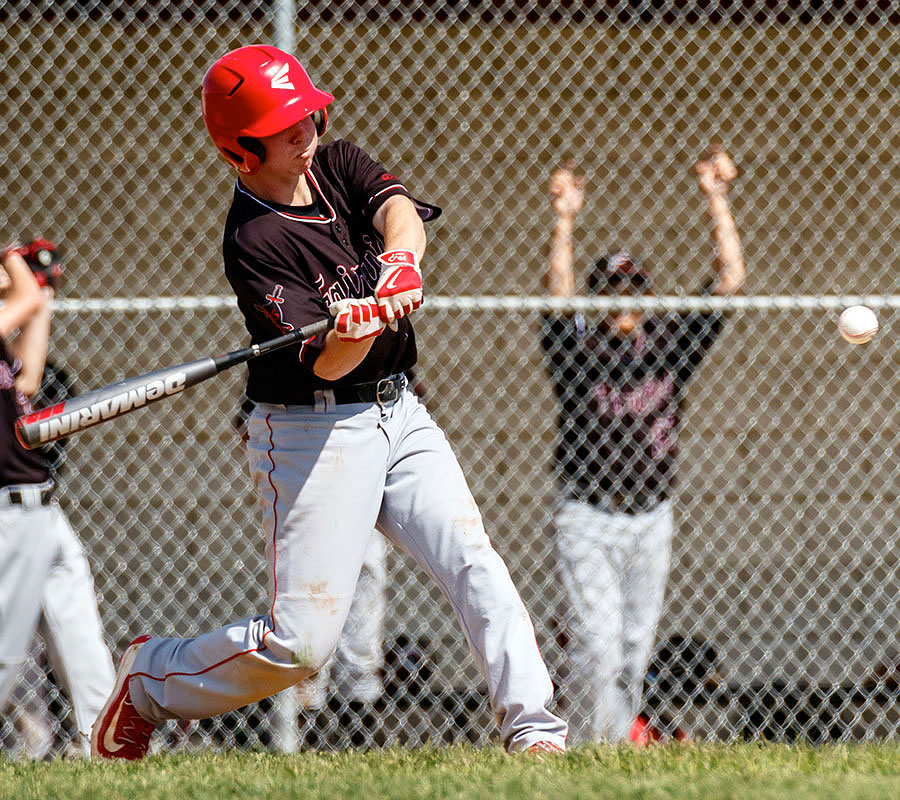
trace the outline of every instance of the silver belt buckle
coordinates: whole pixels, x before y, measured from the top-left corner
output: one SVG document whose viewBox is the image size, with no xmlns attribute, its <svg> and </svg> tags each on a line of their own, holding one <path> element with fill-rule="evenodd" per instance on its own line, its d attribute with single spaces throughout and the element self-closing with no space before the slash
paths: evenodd
<svg viewBox="0 0 900 800">
<path fill-rule="evenodd" d="M 379 381 L 376 386 L 376 400 L 379 405 L 384 405 L 395 402 L 399 397 L 403 382 L 402 378 L 386 378 Z"/>
</svg>

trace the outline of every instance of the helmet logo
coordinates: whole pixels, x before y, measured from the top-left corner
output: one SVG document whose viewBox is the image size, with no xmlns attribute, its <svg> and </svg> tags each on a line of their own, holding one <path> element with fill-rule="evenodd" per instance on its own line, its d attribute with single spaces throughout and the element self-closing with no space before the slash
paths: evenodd
<svg viewBox="0 0 900 800">
<path fill-rule="evenodd" d="M 271 80 L 271 88 L 276 89 L 283 89 L 296 90 L 288 75 L 289 68 L 289 64 L 284 64 Z"/>
</svg>

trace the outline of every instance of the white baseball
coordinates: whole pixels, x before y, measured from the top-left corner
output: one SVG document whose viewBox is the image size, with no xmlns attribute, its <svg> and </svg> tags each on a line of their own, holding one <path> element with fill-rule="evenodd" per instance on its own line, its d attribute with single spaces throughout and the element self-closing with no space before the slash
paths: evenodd
<svg viewBox="0 0 900 800">
<path fill-rule="evenodd" d="M 840 314 L 838 325 L 840 334 L 848 342 L 854 344 L 862 344 L 870 341 L 879 330 L 878 320 L 873 310 L 863 305 L 855 305 L 847 308 Z"/>
</svg>

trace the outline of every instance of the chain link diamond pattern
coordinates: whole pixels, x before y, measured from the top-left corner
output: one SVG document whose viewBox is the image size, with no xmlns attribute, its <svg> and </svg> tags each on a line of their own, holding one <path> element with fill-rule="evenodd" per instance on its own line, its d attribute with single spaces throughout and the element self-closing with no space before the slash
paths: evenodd
<svg viewBox="0 0 900 800">
<path fill-rule="evenodd" d="M 243 346 L 245 333 L 221 270 L 219 237 L 234 178 L 208 142 L 199 111 L 199 87 L 206 68 L 227 49 L 256 41 L 290 41 L 315 82 L 335 94 L 327 136 L 354 139 L 402 177 L 415 195 L 442 206 L 423 265 L 427 298 L 417 317 L 426 401 L 460 457 L 494 543 L 506 559 L 535 622 L 540 646 L 558 686 L 566 684 L 565 608 L 554 567 L 549 524 L 556 408 L 540 347 L 539 283 L 552 222 L 546 186 L 551 169 L 571 157 L 586 178 L 586 206 L 575 233 L 579 280 L 602 252 L 624 246 L 652 266 L 662 303 L 692 297 L 712 269 L 714 254 L 692 168 L 711 142 L 722 142 L 742 171 L 730 194 L 748 265 L 746 294 L 760 303 L 730 308 L 728 327 L 690 383 L 679 447 L 675 547 L 659 641 L 661 657 L 648 678 L 647 713 L 709 739 L 862 740 L 898 735 L 897 454 L 895 256 L 899 238 L 899 21 L 886 3 L 825 12 L 811 2 L 475 2 L 440 4 L 424 0 L 306 3 L 9 0 L 1 6 L 0 138 L 5 142 L 0 238 L 45 234 L 62 245 L 66 268 L 54 323 L 51 359 L 70 370 L 80 392 L 144 371 Z M 241 369 L 170 400 L 71 439 L 59 498 L 90 556 L 109 644 L 117 655 L 138 632 L 192 636 L 264 607 L 266 588 L 256 507 L 233 422 L 241 397 Z M 330 748 L 495 740 L 496 730 L 481 682 L 447 602 L 407 558 L 390 552 L 384 697 L 370 708 L 331 698 L 324 711 L 297 714 L 291 747 Z M 163 750 L 285 746 L 279 701 L 266 701 L 213 720 L 161 729 L 154 746 Z M 72 715 L 64 695 L 29 672 L 15 707 L 2 718 L 0 739 L 17 741 L 30 706 L 49 702 L 60 751 L 72 733 Z M 837 337 L 835 297 L 876 297 L 882 331 L 872 344 L 852 348 Z M 707 657 L 672 654 L 685 639 L 713 650 Z M 462 296 L 507 298 L 484 308 Z M 277 27 L 286 7 L 293 27 Z"/>
</svg>

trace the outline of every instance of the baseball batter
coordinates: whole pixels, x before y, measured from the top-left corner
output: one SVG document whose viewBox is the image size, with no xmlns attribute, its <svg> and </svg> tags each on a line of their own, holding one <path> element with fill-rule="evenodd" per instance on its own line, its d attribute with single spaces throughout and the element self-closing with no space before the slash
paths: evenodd
<svg viewBox="0 0 900 800">
<path fill-rule="evenodd" d="M 81 741 L 75 744 L 87 756 L 89 732 L 113 685 L 114 673 L 111 656 L 105 644 L 90 570 L 83 549 L 53 495 L 54 486 L 46 456 L 37 450 L 25 450 L 16 439 L 13 425 L 18 416 L 31 411 L 29 399 L 39 389 L 45 362 L 50 325 L 50 302 L 59 268 L 55 245 L 41 238 L 27 245 L 8 246 L 0 256 L 0 298 L 4 299 L 0 312 L 0 437 L 0 711 L 5 705 L 24 665 L 36 631 L 39 625 L 53 669 L 68 689 Z"/>
<path fill-rule="evenodd" d="M 413 200 L 401 181 L 355 145 L 341 139 L 319 146 L 332 96 L 314 87 L 296 57 L 263 45 L 238 48 L 212 65 L 203 83 L 203 119 L 221 155 L 240 172 L 224 231 L 224 267 L 254 342 L 332 315 L 335 330 L 250 362 L 247 395 L 258 404 L 249 421 L 248 457 L 260 504 L 267 553 L 270 602 L 266 612 L 191 640 L 139 637 L 123 654 L 113 692 L 92 733 L 92 752 L 98 756 L 135 759 L 146 754 L 154 726 L 168 718 L 200 718 L 219 714 L 285 689 L 321 668 L 335 649 L 374 525 L 437 582 L 455 611 L 487 685 L 503 744 L 510 751 L 563 751 L 568 726 L 548 709 L 553 687 L 537 646 L 532 623 L 504 564 L 489 542 L 478 510 L 446 438 L 407 385 L 403 372 L 416 362 L 416 342 L 410 316 L 422 302 L 420 261 L 427 246 L 423 220 L 436 218 L 440 209 Z"/>
<path fill-rule="evenodd" d="M 662 608 L 674 527 L 671 492 L 675 475 L 677 437 L 687 384 L 720 333 L 725 320 L 720 312 L 645 316 L 629 307 L 628 296 L 653 294 L 650 271 L 624 252 L 601 257 L 589 275 L 588 292 L 622 298 L 621 306 L 602 319 L 590 323 L 583 315 L 547 316 L 542 342 L 560 409 L 556 467 L 559 495 L 553 516 L 559 573 L 569 602 L 569 673 L 564 690 L 574 742 L 600 740 L 616 743 L 630 736 L 640 705 L 644 677 Z M 727 201 L 727 189 L 737 172 L 726 153 L 716 149 L 696 167 L 712 221 L 718 275 L 711 291 L 722 296 L 738 291 L 744 282 L 745 270 L 739 236 Z M 552 297 L 571 297 L 575 288 L 571 234 L 574 220 L 584 204 L 582 182 L 569 167 L 556 171 L 550 182 L 551 202 L 556 214 L 544 284 Z"/>
</svg>

